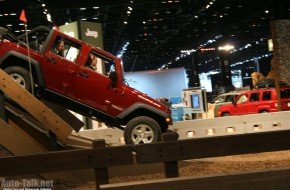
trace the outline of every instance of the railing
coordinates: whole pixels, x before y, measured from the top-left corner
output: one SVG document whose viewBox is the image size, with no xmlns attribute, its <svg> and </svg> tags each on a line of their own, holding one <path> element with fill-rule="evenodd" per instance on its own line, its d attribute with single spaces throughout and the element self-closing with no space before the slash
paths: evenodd
<svg viewBox="0 0 290 190">
<path fill-rule="evenodd" d="M 95 169 L 96 185 L 96 189 L 149 189 L 192 189 L 205 187 L 217 189 L 254 189 L 250 187 L 258 189 L 281 188 L 290 188 L 290 168 L 285 168 L 277 170 L 259 171 L 248 173 L 222 175 L 203 177 L 179 177 L 178 168 L 178 161 L 191 159 L 195 159 L 233 155 L 285 150 L 290 150 L 290 130 L 282 130 L 284 131 L 266 132 L 238 135 L 224 136 L 196 139 L 176 140 L 177 136 L 176 132 L 168 132 L 162 135 L 163 142 L 143 145 L 106 147 L 104 140 L 94 140 L 92 149 L 59 151 L 30 155 L 4 157 L 0 158 L 0 176 L 8 176 L 46 172 L 71 170 L 92 168 Z M 165 179 L 142 181 L 129 183 L 108 184 L 109 179 L 108 168 L 122 165 L 137 164 L 160 163 L 164 163 Z M 132 160 L 136 155 L 136 163 Z"/>
</svg>

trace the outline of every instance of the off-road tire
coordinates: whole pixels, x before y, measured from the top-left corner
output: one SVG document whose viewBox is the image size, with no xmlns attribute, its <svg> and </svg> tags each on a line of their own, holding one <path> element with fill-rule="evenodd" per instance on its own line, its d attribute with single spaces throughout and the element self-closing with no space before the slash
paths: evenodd
<svg viewBox="0 0 290 190">
<path fill-rule="evenodd" d="M 160 138 L 161 134 L 161 129 L 159 125 L 154 119 L 144 116 L 140 116 L 135 118 L 134 118 L 130 121 L 129 121 L 124 130 L 124 139 L 126 144 L 142 144 L 158 142 Z"/>
<path fill-rule="evenodd" d="M 5 72 L 14 79 L 17 83 L 30 92 L 32 91 L 32 85 L 33 81 L 31 81 L 30 75 L 28 70 L 25 69 L 21 67 L 17 66 L 12 66 L 4 69 Z"/>
</svg>

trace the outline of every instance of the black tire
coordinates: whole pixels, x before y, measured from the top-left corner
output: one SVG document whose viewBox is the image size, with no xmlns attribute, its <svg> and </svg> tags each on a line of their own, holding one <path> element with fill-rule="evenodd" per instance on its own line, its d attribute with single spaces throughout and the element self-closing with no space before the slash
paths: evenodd
<svg viewBox="0 0 290 190">
<path fill-rule="evenodd" d="M 230 116 L 230 114 L 226 112 L 222 114 L 222 117 L 226 117 Z"/>
<path fill-rule="evenodd" d="M 156 121 L 151 118 L 144 116 L 141 116 L 134 118 L 130 121 L 129 121 L 124 130 L 124 139 L 126 144 L 142 144 L 158 142 L 160 138 L 161 133 L 161 129 L 159 125 Z"/>
<path fill-rule="evenodd" d="M 259 113 L 268 113 L 268 111 L 267 110 L 263 110 Z"/>
<path fill-rule="evenodd" d="M 8 67 L 4 69 L 5 72 L 14 79 L 17 83 L 30 92 L 32 91 L 32 85 L 33 81 L 31 82 L 29 71 L 21 67 L 15 66 L 11 66 L 13 67 Z"/>
</svg>

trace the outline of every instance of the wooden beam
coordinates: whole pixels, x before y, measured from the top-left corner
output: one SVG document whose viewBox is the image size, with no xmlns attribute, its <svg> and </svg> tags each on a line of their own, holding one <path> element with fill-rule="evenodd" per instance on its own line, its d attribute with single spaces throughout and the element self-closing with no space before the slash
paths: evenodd
<svg viewBox="0 0 290 190">
<path fill-rule="evenodd" d="M 150 189 L 167 190 L 185 189 L 188 190 L 210 190 L 214 189 L 223 190 L 239 190 L 274 189 L 290 189 L 290 168 L 286 168 L 282 169 L 275 169 L 264 171 L 247 172 L 241 173 L 236 173 L 224 175 L 217 175 L 193 177 L 167 178 L 168 179 L 149 180 L 143 181 L 122 183 L 101 185 L 100 188 L 102 190 L 128 190 L 126 189 L 135 190 L 146 190 Z"/>
<path fill-rule="evenodd" d="M 66 139 L 71 133 L 73 129 L 57 115 L 31 94 L 26 90 L 18 84 L 8 75 L 4 71 L 0 69 L 0 90 L 4 92 L 5 94 L 33 116 L 43 124 L 46 128 L 50 130 L 58 137 L 61 142 L 65 143 Z"/>
<path fill-rule="evenodd" d="M 48 136 L 48 131 L 41 130 L 38 125 L 35 125 L 35 123 L 31 122 L 30 117 L 26 117 L 25 115 L 18 115 L 10 109 L 6 109 L 7 111 L 8 121 L 9 125 L 28 139 L 32 139 L 31 140 L 34 144 L 38 144 L 45 148 L 44 151 L 50 150 L 56 150 L 56 149 L 53 142 L 52 144 L 51 141 L 49 134 Z"/>
<path fill-rule="evenodd" d="M 131 146 L 119 146 L 115 147 L 110 147 L 94 149 L 59 151 L 55 152 L 43 153 L 32 155 L 14 156 L 8 157 L 4 157 L 0 158 L 0 176 L 18 175 L 27 174 L 34 174 L 38 173 L 63 171 L 81 169 L 85 169 L 102 168 L 112 166 L 124 165 L 133 163 L 132 153 L 133 147 Z"/>
<path fill-rule="evenodd" d="M 247 154 L 254 153 L 275 151 L 286 150 L 290 150 L 290 130 L 280 130 L 282 131 L 268 132 L 264 132 L 238 135 L 224 136 L 205 138 L 195 139 L 181 140 L 173 142 L 145 144 L 143 145 L 136 145 L 135 148 L 137 155 L 137 159 L 138 163 L 146 163 L 167 162 L 171 161 L 193 159 L 214 157 L 234 155 Z"/>
<path fill-rule="evenodd" d="M 4 121 L 5 120 L 0 119 L 0 144 L 4 146 L 8 151 L 15 155 L 31 154 L 35 154 L 44 152 L 48 151 L 42 145 L 37 142 L 32 140 L 32 139 L 28 134 L 24 134 L 24 131 L 20 132 L 17 128 L 16 126 L 11 126 Z M 76 175 L 77 174 L 72 174 L 72 172 L 51 172 L 49 173 L 42 173 L 38 174 L 40 175 L 45 179 L 59 179 L 63 181 L 80 181 L 80 176 Z M 2 168 L 2 163 L 0 163 L 0 171 Z"/>
<path fill-rule="evenodd" d="M 101 184 L 108 184 L 109 182 L 109 180 L 108 167 L 98 167 L 100 168 L 95 168 L 95 176 L 96 186 L 96 190 L 99 190 Z M 93 141 L 92 145 L 94 149 L 95 148 L 101 148 L 106 146 L 105 141 L 105 140 L 101 139 L 103 140 L 97 140 Z M 133 161 L 133 158 L 132 159 Z"/>
<path fill-rule="evenodd" d="M 46 100 L 41 99 L 40 101 L 43 103 L 55 113 L 67 123 L 77 132 L 84 126 L 84 123 L 81 121 L 73 114 L 68 110 L 62 107 L 57 104 L 50 102 Z"/>
<path fill-rule="evenodd" d="M 4 121 L 5 120 L 0 119 L 0 144 L 1 144 L 7 149 L 14 154 L 21 154 L 36 153 L 40 153 L 46 150 L 45 149 L 45 148 L 40 145 L 41 144 L 31 142 L 31 139 L 29 138 L 25 135 L 21 133 L 13 127 L 12 127 Z"/>
<path fill-rule="evenodd" d="M 178 161 L 170 161 L 168 162 L 164 162 L 165 173 L 165 177 L 168 178 L 177 177 L 179 176 L 178 165 Z M 161 137 L 162 142 L 166 142 L 175 141 L 178 139 L 178 134 L 175 132 L 171 131 L 167 131 L 167 132 L 162 134 Z"/>
</svg>

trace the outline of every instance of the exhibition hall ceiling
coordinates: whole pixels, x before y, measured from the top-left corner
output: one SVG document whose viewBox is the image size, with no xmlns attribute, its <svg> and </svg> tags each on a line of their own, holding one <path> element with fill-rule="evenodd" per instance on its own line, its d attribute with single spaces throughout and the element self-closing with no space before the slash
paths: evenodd
<svg viewBox="0 0 290 190">
<path fill-rule="evenodd" d="M 124 64 L 125 71 L 131 71 L 154 70 L 161 68 L 188 67 L 196 59 L 200 67 L 201 71 L 215 69 L 216 65 L 214 61 L 220 53 L 216 48 L 229 44 L 233 45 L 235 49 L 231 51 L 233 63 L 238 63 L 259 56 L 269 56 L 268 41 L 271 37 L 270 23 L 274 18 L 272 0 L 130 0 L 27 0 L 0 0 L 0 26 L 9 27 L 13 32 L 22 31 L 24 27 L 19 19 L 20 13 L 24 9 L 26 14 L 28 30 L 40 25 L 52 27 L 54 25 L 58 26 L 79 20 L 102 23 L 103 32 L 104 49 L 114 55 L 118 55 L 121 51 Z M 47 14 L 51 15 L 51 23 L 47 19 Z M 289 16 L 289 10 L 283 14 Z M 199 59 L 194 58 L 197 54 Z"/>
</svg>

